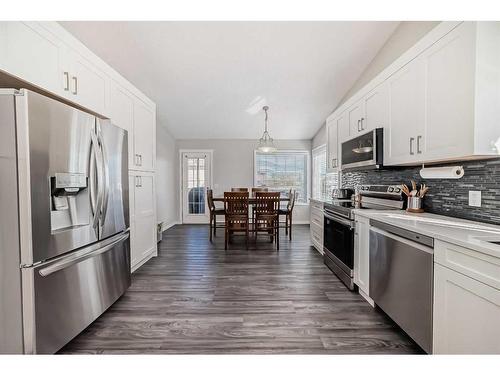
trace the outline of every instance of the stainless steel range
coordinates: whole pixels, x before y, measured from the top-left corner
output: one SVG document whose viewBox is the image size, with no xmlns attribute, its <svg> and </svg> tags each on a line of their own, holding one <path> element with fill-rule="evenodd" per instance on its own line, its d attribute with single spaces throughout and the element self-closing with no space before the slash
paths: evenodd
<svg viewBox="0 0 500 375">
<path fill-rule="evenodd" d="M 400 185 L 361 185 L 358 190 L 357 200 L 349 200 L 341 199 L 328 202 L 324 204 L 324 262 L 339 278 L 350 290 L 355 290 L 355 285 L 353 279 L 354 247 L 354 230 L 355 226 L 354 217 L 354 213 L 356 209 L 400 210 L 404 208 L 404 202 L 402 190 Z"/>
</svg>

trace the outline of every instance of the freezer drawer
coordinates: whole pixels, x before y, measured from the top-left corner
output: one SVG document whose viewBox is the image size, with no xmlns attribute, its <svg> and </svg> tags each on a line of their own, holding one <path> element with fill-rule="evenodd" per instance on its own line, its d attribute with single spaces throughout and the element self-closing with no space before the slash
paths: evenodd
<svg viewBox="0 0 500 375">
<path fill-rule="evenodd" d="M 130 256 L 129 233 L 127 232 L 113 237 L 106 241 L 78 251 L 70 256 L 30 269 L 28 272 L 32 272 L 34 313 L 33 345 L 31 350 L 36 353 L 54 353 L 65 345 L 98 317 L 118 299 L 130 285 Z"/>
</svg>

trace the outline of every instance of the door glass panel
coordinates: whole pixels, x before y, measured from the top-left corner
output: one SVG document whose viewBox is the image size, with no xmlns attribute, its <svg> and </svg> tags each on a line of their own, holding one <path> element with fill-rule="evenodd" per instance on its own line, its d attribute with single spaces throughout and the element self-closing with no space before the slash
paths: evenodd
<svg viewBox="0 0 500 375">
<path fill-rule="evenodd" d="M 205 190 L 206 184 L 205 180 L 206 172 L 206 165 L 204 157 L 189 157 L 187 161 L 188 208 L 188 214 L 198 214 L 205 215 Z"/>
</svg>

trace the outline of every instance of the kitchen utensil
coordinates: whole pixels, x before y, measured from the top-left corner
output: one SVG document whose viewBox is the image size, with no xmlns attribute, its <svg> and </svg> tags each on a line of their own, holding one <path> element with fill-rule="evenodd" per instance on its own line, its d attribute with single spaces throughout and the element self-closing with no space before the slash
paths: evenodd
<svg viewBox="0 0 500 375">
<path fill-rule="evenodd" d="M 407 206 L 407 212 L 417 213 L 421 213 L 425 211 L 423 210 L 422 205 L 422 198 L 420 197 L 410 196 L 412 197 L 408 197 Z"/>
</svg>

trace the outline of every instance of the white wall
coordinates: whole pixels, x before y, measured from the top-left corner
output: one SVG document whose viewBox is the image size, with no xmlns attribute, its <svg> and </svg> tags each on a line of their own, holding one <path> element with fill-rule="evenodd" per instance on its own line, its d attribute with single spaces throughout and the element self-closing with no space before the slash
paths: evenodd
<svg viewBox="0 0 500 375">
<path fill-rule="evenodd" d="M 252 187 L 254 175 L 254 151 L 257 144 L 257 140 L 227 139 L 209 139 L 193 140 L 177 140 L 176 144 L 177 150 L 177 183 L 180 184 L 179 157 L 179 150 L 184 149 L 196 149 L 213 150 L 213 188 L 215 196 L 221 196 L 223 192 L 231 189 L 231 187 Z M 288 150 L 311 150 L 311 140 L 275 140 L 276 144 L 279 149 Z M 294 211 L 294 223 L 305 222 L 309 223 L 309 205 L 296 205 Z"/>
<path fill-rule="evenodd" d="M 179 215 L 178 192 L 178 181 L 176 178 L 176 172 L 178 160 L 175 145 L 175 140 L 162 125 L 157 125 L 157 135 L 156 144 L 157 155 L 156 164 L 157 168 L 156 175 L 157 214 L 158 222 L 164 221 L 164 228 L 178 222 Z"/>
<path fill-rule="evenodd" d="M 341 101 L 337 107 L 341 105 L 346 101 L 406 51 L 431 30 L 441 22 L 438 21 L 402 21 L 394 32 L 367 67 Z M 323 125 L 316 134 L 313 139 L 313 143 L 314 147 L 326 143 L 325 126 Z M 333 113 L 336 108 L 333 108 L 332 111 Z"/>
</svg>

